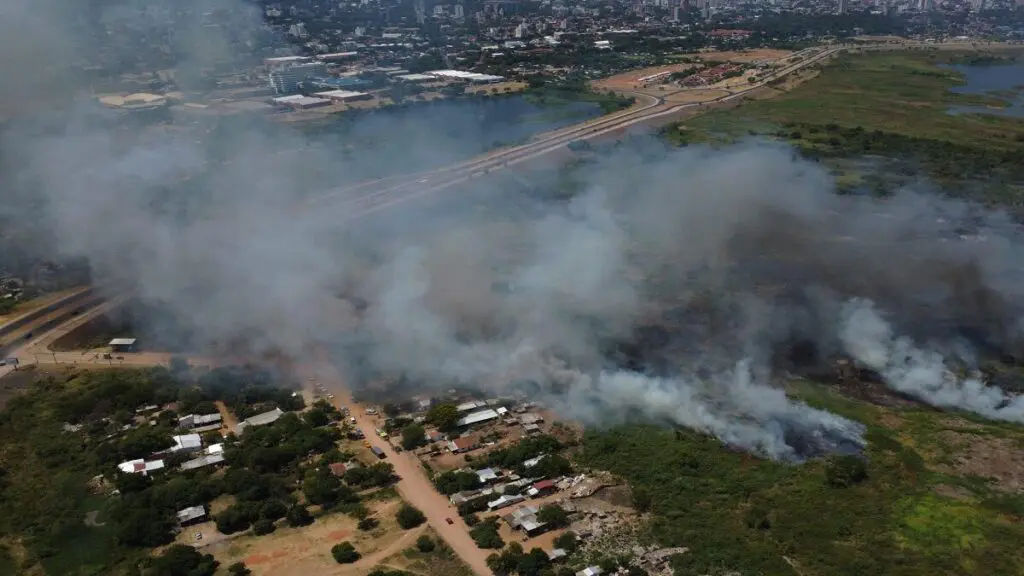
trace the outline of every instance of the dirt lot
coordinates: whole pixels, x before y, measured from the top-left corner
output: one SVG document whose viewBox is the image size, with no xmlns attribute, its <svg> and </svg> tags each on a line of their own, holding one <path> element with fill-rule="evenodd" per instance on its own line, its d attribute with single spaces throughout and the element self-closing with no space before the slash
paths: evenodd
<svg viewBox="0 0 1024 576">
<path fill-rule="evenodd" d="M 437 575 L 450 576 L 472 576 L 472 571 L 454 555 L 450 548 L 445 545 L 436 532 L 429 528 L 421 533 L 430 537 L 437 545 L 434 551 L 427 553 L 421 553 L 414 547 L 407 548 L 380 561 L 378 565 L 390 568 L 424 576 L 433 576 Z"/>
<path fill-rule="evenodd" d="M 331 514 L 317 519 L 312 525 L 301 528 L 280 527 L 272 534 L 261 536 L 246 534 L 204 546 L 202 551 L 213 554 L 224 566 L 242 560 L 257 575 L 360 575 L 368 572 L 384 559 L 413 545 L 426 526 L 403 532 L 394 521 L 394 512 L 400 503 L 399 499 L 382 502 L 368 502 L 374 517 L 380 521 L 380 526 L 373 531 L 363 532 L 357 529 L 355 519 L 343 514 Z M 349 565 L 338 565 L 329 552 L 333 545 L 346 540 L 352 542 L 363 558 Z"/>
<path fill-rule="evenodd" d="M 695 53 L 686 55 L 698 57 L 705 61 L 720 61 L 739 62 L 746 63 L 760 61 L 771 61 L 780 59 L 788 56 L 793 53 L 792 51 L 762 48 L 764 49 L 759 49 L 744 51 L 714 51 Z"/>
<path fill-rule="evenodd" d="M 527 84 L 523 82 L 503 82 L 494 84 L 477 85 L 467 88 L 466 93 L 475 93 L 484 92 L 493 93 L 496 91 L 499 93 L 503 93 L 507 91 L 512 92 L 523 91 L 527 86 Z"/>
<path fill-rule="evenodd" d="M 665 72 L 680 72 L 688 69 L 694 66 L 694 64 L 684 63 L 668 65 L 646 68 L 632 71 L 619 74 L 597 81 L 593 83 L 594 88 L 601 90 L 629 90 L 643 88 L 639 81 L 639 79 Z"/>
</svg>

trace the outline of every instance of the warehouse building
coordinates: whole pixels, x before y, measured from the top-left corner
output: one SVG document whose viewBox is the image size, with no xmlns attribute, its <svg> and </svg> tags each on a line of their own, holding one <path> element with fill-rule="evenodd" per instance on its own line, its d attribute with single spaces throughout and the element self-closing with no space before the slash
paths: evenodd
<svg viewBox="0 0 1024 576">
<path fill-rule="evenodd" d="M 293 110 L 300 110 L 311 109 L 331 105 L 331 100 L 323 98 L 319 98 L 300 95 L 292 95 L 290 96 L 285 96 L 272 99 L 272 103 L 276 106 Z"/>
<path fill-rule="evenodd" d="M 503 81 L 504 77 L 500 76 L 463 71 L 455 70 L 437 70 L 424 73 L 444 80 L 465 82 L 475 84 L 495 83 Z"/>
<path fill-rule="evenodd" d="M 372 99 L 372 95 L 367 93 L 355 91 L 341 90 L 330 90 L 332 91 L 319 92 L 314 94 L 314 97 L 326 99 L 336 102 L 348 102 Z"/>
</svg>

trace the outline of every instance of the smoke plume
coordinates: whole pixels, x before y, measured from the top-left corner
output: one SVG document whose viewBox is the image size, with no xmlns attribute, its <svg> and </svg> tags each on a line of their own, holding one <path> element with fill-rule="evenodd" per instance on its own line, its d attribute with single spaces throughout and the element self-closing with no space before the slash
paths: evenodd
<svg viewBox="0 0 1024 576">
<path fill-rule="evenodd" d="M 26 230 L 10 250 L 88 258 L 98 282 L 111 291 L 131 290 L 154 313 L 140 326 L 146 343 L 181 335 L 181 347 L 201 348 L 243 341 L 251 352 L 283 351 L 302 360 L 312 347 L 332 346 L 355 387 L 377 378 L 400 378 L 420 391 L 468 385 L 499 394 L 522 386 L 567 417 L 605 425 L 639 418 L 694 428 L 742 449 L 786 461 L 863 446 L 861 425 L 787 398 L 776 380 L 785 372 L 845 354 L 882 373 L 891 387 L 933 404 L 1017 421 L 1021 402 L 974 380 L 951 382 L 943 371 L 943 350 L 1018 352 L 1021 304 L 1020 227 L 1003 213 L 909 189 L 883 200 L 836 196 L 830 175 L 781 146 L 750 141 L 727 149 L 624 149 L 602 156 L 583 173 L 584 191 L 568 201 L 556 199 L 557 174 L 530 173 L 530 186 L 551 196 L 526 195 L 514 179 L 486 178 L 359 219 L 342 184 L 450 160 L 493 138 L 482 128 L 448 138 L 450 126 L 467 124 L 457 111 L 432 111 L 408 123 L 386 116 L 361 119 L 348 135 L 375 135 L 387 153 L 260 120 L 213 119 L 176 109 L 157 126 L 106 115 L 92 103 L 93 82 L 66 73 L 97 57 L 111 70 L 146 70 L 146 57 L 172 69 L 183 90 L 198 94 L 206 70 L 249 66 L 262 55 L 253 47 L 273 34 L 241 0 L 89 4 L 90 9 L 19 0 L 4 8 L 8 54 L 20 43 L 60 52 L 53 69 L 30 71 L 26 59 L 5 59 L 0 72 L 26 82 L 0 91 L 5 111 L 15 116 L 0 136 L 0 207 Z M 61 102 L 41 104 L 37 94 L 62 94 Z M 796 348 L 808 351 L 797 361 L 779 361 Z M 909 338 L 925 337 L 933 348 L 914 348 Z M 357 327 L 344 320 L 358 311 Z M 101 34 L 109 25 L 123 35 Z"/>
</svg>

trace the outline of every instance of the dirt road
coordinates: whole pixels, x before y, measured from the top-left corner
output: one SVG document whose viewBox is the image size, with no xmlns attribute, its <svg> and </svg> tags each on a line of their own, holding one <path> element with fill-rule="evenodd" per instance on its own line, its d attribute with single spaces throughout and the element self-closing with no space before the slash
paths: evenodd
<svg viewBox="0 0 1024 576">
<path fill-rule="evenodd" d="M 436 490 L 415 458 L 407 454 L 397 454 L 388 443 L 373 434 L 376 424 L 365 412 L 365 407 L 355 403 L 341 376 L 334 367 L 324 361 L 304 371 L 303 377 L 315 377 L 335 394 L 334 404 L 339 407 L 347 406 L 358 427 L 367 432 L 367 441 L 383 450 L 399 478 L 396 488 L 401 497 L 424 513 L 428 522 L 462 560 L 478 575 L 488 576 L 492 574 L 486 563 L 488 552 L 477 547 L 469 535 L 468 528 L 449 501 Z M 448 517 L 454 522 L 451 526 L 447 522 Z"/>
</svg>

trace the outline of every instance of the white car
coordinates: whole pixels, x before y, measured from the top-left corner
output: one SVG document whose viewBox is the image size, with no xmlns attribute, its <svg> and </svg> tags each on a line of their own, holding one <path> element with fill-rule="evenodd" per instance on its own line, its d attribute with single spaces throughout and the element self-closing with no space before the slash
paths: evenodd
<svg viewBox="0 0 1024 576">
<path fill-rule="evenodd" d="M 198 532 L 194 534 L 195 540 L 200 541 L 198 540 L 202 540 L 203 536 L 201 532 Z"/>
</svg>

